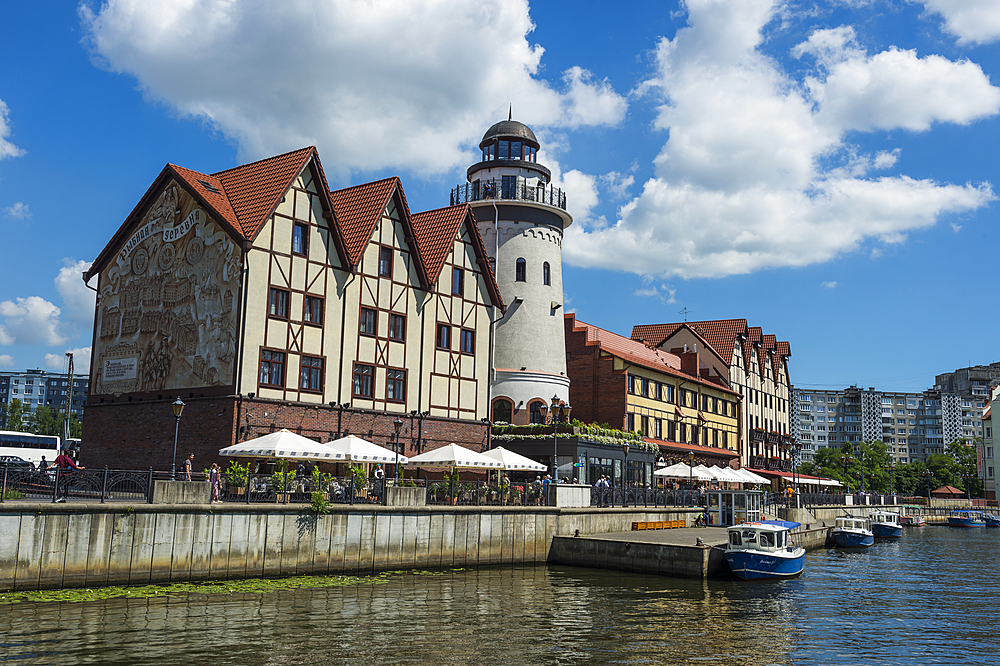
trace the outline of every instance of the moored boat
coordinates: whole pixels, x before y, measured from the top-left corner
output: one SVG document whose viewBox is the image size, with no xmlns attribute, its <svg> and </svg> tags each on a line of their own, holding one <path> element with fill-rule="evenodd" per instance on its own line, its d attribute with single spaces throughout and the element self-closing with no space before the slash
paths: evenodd
<svg viewBox="0 0 1000 666">
<path fill-rule="evenodd" d="M 869 517 L 872 533 L 876 539 L 889 539 L 900 538 L 902 535 L 902 526 L 900 522 L 900 516 L 898 513 L 881 510 L 876 510 Z"/>
<path fill-rule="evenodd" d="M 874 537 L 867 519 L 848 515 L 836 518 L 835 526 L 831 531 L 831 537 L 836 547 L 841 548 L 866 548 L 874 544 Z"/>
<path fill-rule="evenodd" d="M 801 524 L 790 521 L 768 520 L 741 524 L 728 529 L 728 543 L 725 553 L 725 558 L 734 574 L 740 579 L 747 580 L 786 578 L 800 575 L 804 568 L 805 549 L 795 545 L 790 531 Z"/>
<path fill-rule="evenodd" d="M 983 513 L 979 511 L 963 510 L 956 510 L 951 512 L 948 518 L 948 525 L 954 527 L 986 527 L 986 521 Z"/>
<path fill-rule="evenodd" d="M 1000 516 L 992 514 L 985 514 L 984 518 L 986 522 L 986 527 L 1000 527 Z"/>
<path fill-rule="evenodd" d="M 903 526 L 910 527 L 917 527 L 926 525 L 926 521 L 923 515 L 923 507 L 916 505 L 903 505 L 903 514 L 900 518 L 900 522 Z"/>
</svg>

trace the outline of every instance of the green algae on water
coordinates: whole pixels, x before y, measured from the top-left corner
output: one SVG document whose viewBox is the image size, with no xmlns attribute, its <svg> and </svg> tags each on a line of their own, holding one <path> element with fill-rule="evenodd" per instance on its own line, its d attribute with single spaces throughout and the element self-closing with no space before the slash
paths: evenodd
<svg viewBox="0 0 1000 666">
<path fill-rule="evenodd" d="M 22 602 L 56 602 L 75 603 L 98 600 L 121 598 L 177 598 L 186 595 L 209 594 L 261 594 L 278 590 L 378 584 L 384 582 L 391 576 L 409 573 L 421 575 L 439 575 L 447 572 L 413 571 L 393 571 L 367 576 L 313 576 L 307 575 L 273 579 L 246 579 L 219 581 L 181 582 L 166 585 L 124 586 L 113 586 L 97 588 L 12 592 L 0 593 L 0 604 L 12 604 Z"/>
</svg>

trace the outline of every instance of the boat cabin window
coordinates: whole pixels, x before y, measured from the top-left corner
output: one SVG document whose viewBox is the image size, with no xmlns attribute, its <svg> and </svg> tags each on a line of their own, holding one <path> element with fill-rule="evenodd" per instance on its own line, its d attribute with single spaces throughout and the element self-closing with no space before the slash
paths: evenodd
<svg viewBox="0 0 1000 666">
<path fill-rule="evenodd" d="M 743 539 L 748 542 L 756 542 L 757 539 L 755 531 L 744 531 L 742 535 Z"/>
<path fill-rule="evenodd" d="M 775 547 L 774 538 L 774 534 L 770 532 L 760 532 L 760 547 L 771 548 Z"/>
<path fill-rule="evenodd" d="M 740 532 L 736 531 L 731 531 L 729 534 L 729 541 L 730 545 L 735 546 L 742 546 L 742 541 Z"/>
<path fill-rule="evenodd" d="M 776 533 L 775 532 L 776 546 L 782 549 L 785 545 L 786 532 L 780 532 Z"/>
</svg>

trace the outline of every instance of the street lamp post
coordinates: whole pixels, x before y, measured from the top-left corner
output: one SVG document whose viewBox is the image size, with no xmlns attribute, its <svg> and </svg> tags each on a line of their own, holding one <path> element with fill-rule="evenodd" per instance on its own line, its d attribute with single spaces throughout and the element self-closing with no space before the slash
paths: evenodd
<svg viewBox="0 0 1000 666">
<path fill-rule="evenodd" d="M 795 442 L 794 446 L 793 473 L 793 483 L 796 500 L 796 506 L 798 506 L 798 499 L 799 495 L 797 485 L 798 481 L 797 470 L 800 464 L 801 458 L 801 452 L 802 446 L 801 442 Z"/>
<path fill-rule="evenodd" d="M 627 457 L 630 446 L 627 442 L 622 444 L 623 455 L 624 453 L 622 481 L 623 479 L 623 507 L 627 507 Z"/>
<path fill-rule="evenodd" d="M 930 506 L 931 494 L 931 479 L 933 476 L 933 472 L 928 469 L 922 473 L 926 481 L 927 485 L 927 491 L 928 507 Z"/>
<path fill-rule="evenodd" d="M 178 397 L 172 404 L 172 408 L 175 419 L 175 432 L 173 450 L 173 456 L 171 468 L 171 480 L 176 480 L 176 455 L 178 439 L 179 421 L 185 406 L 185 403 Z"/>
<path fill-rule="evenodd" d="M 693 451 L 689 451 L 688 455 L 689 465 L 689 492 L 691 492 L 693 498 L 693 464 L 695 455 Z"/>
<path fill-rule="evenodd" d="M 397 486 L 400 478 L 399 463 L 399 438 L 401 429 L 403 425 L 403 420 L 398 417 L 393 421 L 393 425 L 395 433 L 395 459 L 394 474 Z"/>
<path fill-rule="evenodd" d="M 566 404 L 562 404 L 560 399 L 557 395 L 552 397 L 551 406 L 551 418 L 553 426 L 553 443 L 552 474 L 553 482 L 558 483 L 557 447 L 558 429 L 558 425 L 560 421 L 564 421 L 568 422 L 571 411 L 570 405 Z M 540 408 L 544 418 L 545 406 L 543 402 Z"/>
<path fill-rule="evenodd" d="M 865 453 L 863 449 L 859 446 L 859 452 L 858 459 L 861 465 L 861 491 L 863 495 L 866 492 L 865 479 Z"/>
<path fill-rule="evenodd" d="M 840 457 L 841 461 L 844 466 L 845 474 L 846 494 L 850 494 L 849 469 L 850 464 L 854 461 L 851 456 L 845 454 Z"/>
</svg>

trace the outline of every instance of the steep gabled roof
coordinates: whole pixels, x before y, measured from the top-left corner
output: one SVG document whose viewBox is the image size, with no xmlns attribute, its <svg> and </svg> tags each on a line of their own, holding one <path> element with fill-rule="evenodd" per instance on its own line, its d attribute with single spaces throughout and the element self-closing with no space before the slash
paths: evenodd
<svg viewBox="0 0 1000 666">
<path fill-rule="evenodd" d="M 702 384 L 707 384 L 719 390 L 735 394 L 735 392 L 721 385 L 701 377 L 696 377 L 681 371 L 681 360 L 678 356 L 655 348 L 651 348 L 641 342 L 625 337 L 575 319 L 575 313 L 566 313 L 563 318 L 572 323 L 572 332 L 577 333 L 586 333 L 586 346 L 596 346 L 606 353 L 634 364 L 667 374 L 684 378 Z"/>
<path fill-rule="evenodd" d="M 165 184 L 168 178 L 175 177 L 203 207 L 238 239 L 251 242 L 260 231 L 294 181 L 312 161 L 319 175 L 318 194 L 332 211 L 329 190 L 316 147 L 308 147 L 212 174 L 206 174 L 168 163 L 157 177 L 84 276 L 87 281 L 103 267 L 109 257 L 122 242 L 133 225 L 150 204 L 152 198 Z M 336 224 L 331 222 L 330 226 L 335 245 L 342 258 L 346 259 L 344 240 Z"/>
<path fill-rule="evenodd" d="M 331 192 L 331 198 L 336 216 L 342 230 L 351 266 L 358 265 L 377 225 L 394 192 L 402 190 L 399 177 L 392 177 L 358 185 Z M 408 210 L 402 211 L 402 216 L 408 218 Z"/>
<path fill-rule="evenodd" d="M 483 274 L 493 303 L 502 310 L 504 308 L 501 296 L 470 206 L 465 204 L 412 214 L 411 218 L 416 240 L 425 263 L 427 275 L 431 283 L 437 282 L 448 254 L 452 249 L 464 223 L 472 239 L 478 263 Z"/>
<path fill-rule="evenodd" d="M 254 239 L 280 202 L 281 198 L 306 166 L 310 158 L 317 156 L 315 147 L 308 147 L 212 174 L 223 184 L 233 209 L 240 221 L 244 237 L 250 240 Z"/>
<path fill-rule="evenodd" d="M 644 325 L 633 326 L 631 337 L 634 340 L 644 340 L 649 344 L 658 347 L 681 328 L 686 326 L 703 338 L 727 364 L 732 364 L 733 354 L 737 337 L 746 333 L 747 327 L 747 319 L 731 319 Z"/>
</svg>

